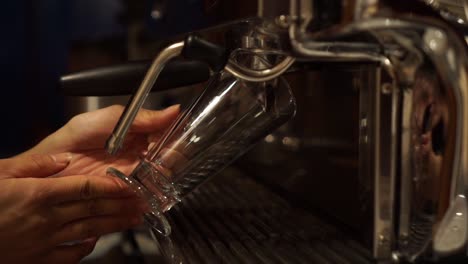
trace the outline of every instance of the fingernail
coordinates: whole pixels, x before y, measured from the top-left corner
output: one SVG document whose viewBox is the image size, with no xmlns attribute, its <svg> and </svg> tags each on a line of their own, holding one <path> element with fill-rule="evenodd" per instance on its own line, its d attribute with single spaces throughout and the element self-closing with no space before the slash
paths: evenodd
<svg viewBox="0 0 468 264">
<path fill-rule="evenodd" d="M 175 109 L 179 110 L 180 106 L 180 104 L 175 104 L 177 105 L 173 105 L 164 109 L 163 111 L 166 112 L 171 112 L 177 110 Z"/>
<path fill-rule="evenodd" d="M 165 168 L 175 170 L 185 165 L 188 161 L 183 154 L 178 151 L 174 150 L 175 149 L 164 148 L 161 152 L 159 159 Z"/>
<path fill-rule="evenodd" d="M 120 189 L 120 193 L 126 195 L 133 195 L 137 193 L 127 184 L 121 180 L 116 177 L 112 177 L 112 178 L 117 185 L 118 185 Z"/>
<path fill-rule="evenodd" d="M 149 150 L 153 148 L 156 143 L 153 142 L 149 143 L 147 150 L 148 149 Z"/>
<path fill-rule="evenodd" d="M 152 143 L 156 142 L 161 138 L 162 138 L 163 135 L 160 133 L 153 133 L 149 135 L 148 134 L 147 141 L 148 143 Z"/>
<path fill-rule="evenodd" d="M 69 164 L 73 157 L 72 153 L 67 152 L 67 153 L 54 154 L 50 156 L 54 159 L 54 160 L 56 163 L 61 164 Z"/>
</svg>

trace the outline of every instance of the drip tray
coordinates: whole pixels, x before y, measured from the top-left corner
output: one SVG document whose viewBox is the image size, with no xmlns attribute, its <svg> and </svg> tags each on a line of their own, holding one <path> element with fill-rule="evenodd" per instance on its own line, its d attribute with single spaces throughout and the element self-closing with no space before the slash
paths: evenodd
<svg viewBox="0 0 468 264">
<path fill-rule="evenodd" d="M 166 263 L 319 263 L 372 263 L 369 252 L 356 242 L 345 235 L 333 226 L 325 223 L 310 213 L 292 206 L 278 195 L 233 168 L 227 168 L 223 173 L 196 190 L 168 212 L 167 217 L 172 225 L 172 234 L 168 237 L 155 235 L 160 252 L 164 255 Z"/>
</svg>

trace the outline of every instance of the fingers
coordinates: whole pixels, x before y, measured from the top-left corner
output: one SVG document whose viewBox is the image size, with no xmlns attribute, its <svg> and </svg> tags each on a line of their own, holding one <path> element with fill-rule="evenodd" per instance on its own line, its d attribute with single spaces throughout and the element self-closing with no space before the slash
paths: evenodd
<svg viewBox="0 0 468 264">
<path fill-rule="evenodd" d="M 176 150 L 167 148 L 163 148 L 158 156 L 158 160 L 160 161 L 158 168 L 163 174 L 165 176 L 169 178 L 173 176 L 173 174 L 179 171 L 184 167 L 185 167 L 188 161 L 188 159 L 181 153 Z"/>
<path fill-rule="evenodd" d="M 147 203 L 138 198 L 125 198 L 123 199 L 94 199 L 70 202 L 64 204 L 56 205 L 53 207 L 55 219 L 62 225 L 67 223 L 85 218 L 100 216 L 121 215 L 131 215 L 138 216 L 149 210 Z"/>
<path fill-rule="evenodd" d="M 76 176 L 72 176 L 42 179 L 42 189 L 40 198 L 44 199 L 46 203 L 54 204 L 58 204 L 71 201 L 88 200 L 102 198 L 118 198 L 136 196 L 133 190 L 126 184 L 114 177 L 104 176 L 95 177 L 87 175 L 80 175 Z"/>
<path fill-rule="evenodd" d="M 131 129 L 134 132 L 145 133 L 149 133 L 164 129 L 171 125 L 171 123 L 175 120 L 178 115 L 180 111 L 180 105 L 174 105 L 172 106 L 160 111 L 154 111 L 143 109 L 140 110 L 133 123 Z"/>
<path fill-rule="evenodd" d="M 96 237 L 133 228 L 142 224 L 143 220 L 142 216 L 122 215 L 102 216 L 83 219 L 65 225 L 59 230 L 53 234 L 52 242 L 59 244 L 68 241 L 73 241 L 85 239 L 91 237 Z"/>
<path fill-rule="evenodd" d="M 165 148 L 161 150 L 160 154 L 159 159 L 163 166 L 169 169 L 176 171 L 178 170 L 187 164 L 188 160 L 186 156 L 185 156 L 180 152 L 174 149 L 166 148 Z"/>
<path fill-rule="evenodd" d="M 7 174 L 11 177 L 20 178 L 31 177 L 35 178 L 40 177 L 47 177 L 57 173 L 62 170 L 68 165 L 72 158 L 72 153 L 60 153 L 62 154 L 45 155 L 39 154 L 25 155 L 21 155 L 14 158 L 8 159 L 3 161 L 2 168 L 3 173 Z"/>
<path fill-rule="evenodd" d="M 54 249 L 47 257 L 43 263 L 55 263 L 72 264 L 79 263 L 81 260 L 92 252 L 96 244 L 97 240 L 96 238 L 91 238 L 93 239 L 88 239 L 78 244 L 73 245 L 59 246 Z"/>
<path fill-rule="evenodd" d="M 163 131 L 159 131 L 159 132 L 152 133 L 148 135 L 147 139 L 147 143 L 151 143 L 156 142 L 160 140 L 160 137 L 161 139 L 163 135 Z"/>
</svg>

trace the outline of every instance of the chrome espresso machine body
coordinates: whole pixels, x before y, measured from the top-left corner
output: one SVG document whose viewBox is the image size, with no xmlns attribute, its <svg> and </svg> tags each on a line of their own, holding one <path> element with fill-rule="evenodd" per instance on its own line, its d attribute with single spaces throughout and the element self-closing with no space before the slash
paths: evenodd
<svg viewBox="0 0 468 264">
<path fill-rule="evenodd" d="M 468 93 L 467 15 L 464 1 L 340 0 L 285 0 L 231 1 L 205 1 L 205 14 L 208 22 L 203 29 L 192 29 L 203 35 L 216 30 L 216 43 L 225 48 L 216 47 L 191 35 L 184 41 L 175 42 L 158 53 L 140 87 L 127 107 L 107 146 L 110 153 L 117 152 L 132 120 L 150 91 L 200 82 L 214 71 L 225 70 L 243 80 L 261 82 L 284 75 L 293 87 L 298 104 L 297 116 L 288 124 L 269 136 L 238 163 L 258 181 L 318 214 L 349 231 L 352 237 L 368 252 L 371 259 L 377 262 L 400 262 L 439 261 L 456 256 L 462 258 L 468 255 Z M 199 71 L 183 83 L 171 84 L 171 66 L 181 77 L 179 65 L 171 65 L 173 58 L 181 56 L 206 63 L 185 65 L 185 72 Z M 83 78 L 90 78 L 85 72 L 63 77 L 65 93 L 77 95 Z M 233 59 L 233 54 L 254 53 L 255 58 L 243 64 Z M 91 78 L 101 78 L 103 74 L 111 74 L 111 79 L 122 78 L 123 74 L 111 71 Z M 170 79 L 158 87 L 157 77 Z M 88 89 L 87 95 L 100 95 Z"/>
</svg>

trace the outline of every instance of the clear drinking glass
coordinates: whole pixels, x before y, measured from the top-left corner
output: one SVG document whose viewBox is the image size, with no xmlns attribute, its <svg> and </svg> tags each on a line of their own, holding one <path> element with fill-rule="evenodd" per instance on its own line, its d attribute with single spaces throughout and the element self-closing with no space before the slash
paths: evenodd
<svg viewBox="0 0 468 264">
<path fill-rule="evenodd" d="M 120 178 L 133 187 L 135 191 L 150 203 L 152 211 L 144 216 L 146 221 L 153 229 L 164 235 L 169 235 L 170 227 L 163 214 L 190 192 L 211 176 L 216 174 L 244 153 L 258 141 L 290 119 L 295 114 L 296 106 L 295 101 L 288 83 L 281 77 L 271 81 L 258 83 L 246 82 L 236 78 L 227 72 L 221 72 L 213 76 L 205 89 L 189 108 L 182 113 L 158 143 L 153 145 L 128 177 L 114 168 L 109 168 L 108 173 Z"/>
</svg>

